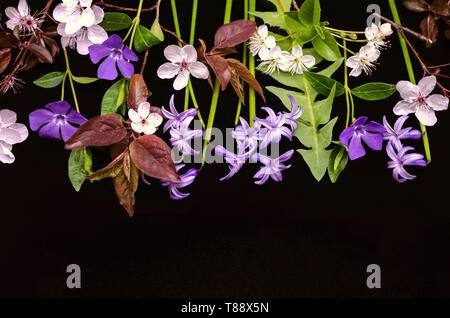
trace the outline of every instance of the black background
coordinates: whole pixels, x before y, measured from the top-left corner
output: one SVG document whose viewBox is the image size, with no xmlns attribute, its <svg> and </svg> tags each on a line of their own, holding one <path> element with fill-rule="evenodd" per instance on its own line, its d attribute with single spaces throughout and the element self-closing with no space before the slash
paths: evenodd
<svg viewBox="0 0 450 318">
<path fill-rule="evenodd" d="M 0 239 L 0 296 L 5 297 L 371 297 L 417 297 L 450 296 L 450 234 L 448 170 L 448 112 L 438 112 L 438 125 L 429 129 L 433 162 L 425 170 L 416 170 L 417 180 L 404 184 L 395 183 L 386 167 L 387 155 L 383 152 L 368 151 L 368 156 L 350 163 L 335 186 L 326 177 L 318 184 L 297 152 L 291 160 L 293 167 L 283 173 L 283 183 L 268 182 L 263 186 L 253 185 L 252 175 L 257 171 L 256 165 L 248 165 L 228 182 L 217 181 L 227 172 L 226 166 L 217 164 L 205 167 L 190 189 L 191 197 L 181 201 L 170 201 L 167 191 L 155 182 L 149 187 L 143 184 L 138 191 L 135 217 L 129 218 L 116 199 L 110 180 L 85 185 L 79 194 L 73 190 L 67 177 L 68 153 L 61 142 L 42 139 L 33 131 L 26 142 L 14 147 L 16 162 L 12 165 L 0 165 L 1 184 Z M 0 107 L 16 110 L 20 122 L 28 124 L 27 116 L 32 111 L 60 98 L 58 89 L 40 89 L 30 82 L 50 71 L 64 71 L 64 60 L 61 54 L 53 65 L 41 65 L 23 76 L 27 83 L 20 94 L 0 97 Z M 360 30 L 365 28 L 367 5 L 375 1 L 328 1 L 322 1 L 322 19 L 330 21 L 332 27 Z M 389 50 L 382 53 L 378 70 L 369 78 L 352 79 L 349 84 L 354 87 L 369 81 L 395 82 L 408 79 L 397 37 L 393 34 Z M 149 101 L 155 105 L 167 105 L 172 92 L 172 80 L 158 80 L 155 69 L 165 61 L 161 50 L 175 40 L 166 33 L 166 43 L 151 50 L 145 78 L 153 94 Z M 215 30 L 222 24 L 225 1 L 201 1 L 199 6 L 197 35 L 211 45 Z M 89 86 L 77 85 L 81 111 L 87 118 L 98 114 L 102 96 L 112 82 L 100 81 Z M 400 97 L 396 94 L 385 101 L 368 103 L 357 100 L 356 116 L 366 115 L 380 123 L 383 114 L 394 120 L 392 108 Z M 220 95 L 216 127 L 232 127 L 237 101 L 230 88 Z M 448 63 L 449 43 L 441 36 L 439 45 L 425 51 L 423 44 L 413 39 L 426 63 L 432 65 Z M 95 76 L 96 68 L 88 59 L 69 52 L 74 75 Z M 66 266 L 73 263 L 82 267 L 82 289 L 70 291 L 66 286 Z M 382 272 L 382 289 L 371 290 L 366 287 L 366 267 L 371 263 L 380 264 Z M 188 39 L 192 1 L 180 0 L 177 3 L 183 38 Z M 211 94 L 206 81 L 193 80 L 203 116 L 207 117 Z M 422 14 L 408 13 L 398 2 L 404 24 L 418 31 Z M 160 21 L 163 26 L 173 30 L 169 1 L 163 0 Z M 335 102 L 333 113 L 342 117 L 333 135 L 344 125 L 345 99 L 341 97 Z M 235 0 L 231 19 L 242 18 L 243 2 Z M 283 106 L 276 97 L 266 92 L 267 104 L 279 111 Z M 143 24 L 149 26 L 155 17 L 153 12 L 143 14 Z M 383 15 L 391 17 L 387 1 L 379 1 Z M 258 73 L 262 86 L 278 84 Z M 31 0 L 32 11 L 42 8 L 46 2 Z M 138 1 L 110 1 L 114 4 L 136 6 Z M 185 95 L 181 92 L 176 95 L 177 104 L 182 107 Z M 272 6 L 258 0 L 258 10 L 267 10 Z M 421 141 L 409 141 L 418 151 L 423 152 Z M 1 1 L 1 11 L 17 2 Z M 95 153 L 102 164 L 107 158 L 102 152 Z M 144 8 L 153 5 L 155 1 L 144 1 Z M 418 126 L 417 122 L 410 119 L 407 124 Z M 420 79 L 421 71 L 416 67 L 416 76 Z M 67 101 L 72 102 L 68 86 Z M 282 143 L 285 150 L 293 145 Z"/>
</svg>

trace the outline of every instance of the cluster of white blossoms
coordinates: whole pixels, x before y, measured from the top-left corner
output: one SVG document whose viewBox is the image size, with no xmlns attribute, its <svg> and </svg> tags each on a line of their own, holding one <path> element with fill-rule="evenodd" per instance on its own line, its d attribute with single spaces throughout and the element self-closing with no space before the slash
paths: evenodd
<svg viewBox="0 0 450 318">
<path fill-rule="evenodd" d="M 359 52 L 355 55 L 347 59 L 346 64 L 349 68 L 353 68 L 349 75 L 352 76 L 357 77 L 364 71 L 367 75 L 371 73 L 373 68 L 375 68 L 375 64 L 380 55 L 380 49 L 387 47 L 386 37 L 392 34 L 391 24 L 387 23 L 378 26 L 372 23 L 373 24 L 365 29 L 365 35 L 368 42 L 367 44 L 360 48 Z"/>
<path fill-rule="evenodd" d="M 261 25 L 249 41 L 249 48 L 252 55 L 254 56 L 258 55 L 261 61 L 260 66 L 266 66 L 265 74 L 271 74 L 275 71 L 291 72 L 293 74 L 301 74 L 315 65 L 315 58 L 310 55 L 304 55 L 301 46 L 294 46 L 291 52 L 282 51 L 280 47 L 276 45 L 276 39 L 268 33 L 268 27 L 265 25 Z"/>
<path fill-rule="evenodd" d="M 103 21 L 104 15 L 104 10 L 95 5 L 92 5 L 92 0 L 62 0 L 62 2 L 56 6 L 53 12 L 53 16 L 56 21 L 60 22 L 57 29 L 58 30 L 58 34 L 62 36 L 61 41 L 63 48 L 70 47 L 72 50 L 76 48 L 79 54 L 84 55 L 89 54 L 88 47 L 94 44 L 102 44 L 108 37 L 108 33 L 98 24 Z"/>
</svg>

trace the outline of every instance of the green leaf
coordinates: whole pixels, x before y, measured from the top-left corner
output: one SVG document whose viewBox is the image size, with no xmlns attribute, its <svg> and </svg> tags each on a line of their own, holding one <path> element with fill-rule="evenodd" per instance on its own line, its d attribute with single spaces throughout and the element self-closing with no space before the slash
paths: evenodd
<svg viewBox="0 0 450 318">
<path fill-rule="evenodd" d="M 79 77 L 72 75 L 73 80 L 78 83 L 83 84 L 89 84 L 94 82 L 98 80 L 98 78 L 84 77 Z"/>
<path fill-rule="evenodd" d="M 320 23 L 320 19 L 321 11 L 320 4 L 319 0 L 306 0 L 302 5 L 298 14 L 299 18 L 299 19 L 303 24 L 311 26 L 319 25 Z"/>
<path fill-rule="evenodd" d="M 368 101 L 376 101 L 385 99 L 393 95 L 396 91 L 396 87 L 395 85 L 379 82 L 371 82 L 373 83 L 368 83 L 355 88 L 351 91 L 353 95 L 361 99 Z"/>
<path fill-rule="evenodd" d="M 321 56 L 316 52 L 314 48 L 303 48 L 303 55 L 312 55 L 315 59 L 315 65 L 319 64 L 323 59 L 322 56 Z"/>
<path fill-rule="evenodd" d="M 320 71 L 316 73 L 325 76 L 330 77 L 339 69 L 342 64 L 344 60 L 344 58 L 341 58 L 337 60 L 332 64 L 325 69 L 321 71 Z"/>
<path fill-rule="evenodd" d="M 105 31 L 117 31 L 125 29 L 130 27 L 133 22 L 132 20 L 127 14 L 119 12 L 105 12 L 103 20 L 99 25 L 105 29 Z"/>
<path fill-rule="evenodd" d="M 136 33 L 134 43 L 134 47 L 138 53 L 146 50 L 157 44 L 161 43 L 164 39 L 164 37 L 160 26 L 157 20 L 155 20 L 152 27 L 152 30 L 150 30 L 145 27 L 139 24 L 136 29 Z"/>
<path fill-rule="evenodd" d="M 328 169 L 328 174 L 332 183 L 336 182 L 339 176 L 345 168 L 347 164 L 348 160 L 348 155 L 347 151 L 344 147 L 340 145 L 336 145 L 333 149 L 330 155 Z"/>
<path fill-rule="evenodd" d="M 325 29 L 321 26 L 316 26 L 318 25 L 314 26 L 315 29 L 317 33 L 322 40 L 325 40 L 325 35 L 324 31 Z"/>
<path fill-rule="evenodd" d="M 275 5 L 278 11 L 282 13 L 285 12 L 290 11 L 291 6 L 292 2 L 292 0 L 267 0 L 269 1 Z"/>
<path fill-rule="evenodd" d="M 279 46 L 280 47 L 282 51 L 288 51 L 292 46 L 292 39 L 289 37 L 284 36 L 273 32 L 269 31 L 269 35 L 271 35 L 275 37 L 277 46 Z"/>
<path fill-rule="evenodd" d="M 34 81 L 33 83 L 38 86 L 44 88 L 53 88 L 59 86 L 62 82 L 64 78 L 65 74 L 66 73 L 58 72 L 53 72 L 45 75 Z"/>
<path fill-rule="evenodd" d="M 288 29 L 285 22 L 284 15 L 280 14 L 277 12 L 267 12 L 251 11 L 248 13 L 259 18 L 263 20 L 265 25 L 266 24 L 275 27 L 279 27 L 285 30 L 289 30 Z"/>
<path fill-rule="evenodd" d="M 113 84 L 106 92 L 102 100 L 101 111 L 101 115 L 111 114 L 112 113 L 116 113 L 119 108 L 124 104 L 126 104 L 126 88 L 129 84 L 129 80 L 123 77 L 122 79 Z"/>
<path fill-rule="evenodd" d="M 336 41 L 329 31 L 328 30 L 324 30 L 325 40 L 320 37 L 315 37 L 312 41 L 313 46 L 318 53 L 319 54 L 324 58 L 329 61 L 335 61 L 342 57 L 338 46 Z"/>
<path fill-rule="evenodd" d="M 92 156 L 90 151 L 85 149 L 80 150 L 73 150 L 70 155 L 68 163 L 68 172 L 69 178 L 73 187 L 75 191 L 79 192 L 85 180 L 86 176 L 90 173 L 92 165 Z"/>
<path fill-rule="evenodd" d="M 305 71 L 304 74 L 311 85 L 317 92 L 325 96 L 329 95 L 334 85 L 335 87 L 336 85 L 336 96 L 340 96 L 345 93 L 345 89 L 343 85 L 335 80 L 329 77 L 314 73 Z"/>
</svg>

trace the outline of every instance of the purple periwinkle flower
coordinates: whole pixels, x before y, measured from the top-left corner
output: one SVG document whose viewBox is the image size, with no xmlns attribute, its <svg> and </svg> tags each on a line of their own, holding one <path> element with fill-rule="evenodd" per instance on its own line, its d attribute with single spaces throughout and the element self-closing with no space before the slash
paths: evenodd
<svg viewBox="0 0 450 318">
<path fill-rule="evenodd" d="M 254 122 L 262 125 L 267 128 L 267 132 L 264 136 L 260 145 L 260 149 L 266 148 L 270 143 L 275 142 L 280 142 L 282 135 L 286 137 L 290 140 L 292 140 L 292 133 L 290 129 L 283 126 L 286 121 L 286 117 L 282 114 L 276 115 L 272 109 L 268 107 L 262 107 L 262 109 L 266 111 L 269 116 L 264 119 L 255 119 Z"/>
<path fill-rule="evenodd" d="M 298 106 L 293 96 L 288 94 L 288 96 L 291 101 L 291 110 L 289 113 L 285 113 L 283 114 L 285 118 L 285 124 L 286 124 L 290 125 L 292 134 L 296 129 L 297 128 L 297 124 L 296 120 L 302 115 L 302 110 L 300 106 Z"/>
<path fill-rule="evenodd" d="M 71 108 L 70 104 L 65 101 L 56 102 L 50 103 L 45 106 L 48 109 L 39 109 L 29 114 L 30 128 L 34 131 L 39 130 L 39 137 L 62 140 L 65 142 L 73 135 L 78 128 L 70 124 L 82 124 L 88 120 Z"/>
<path fill-rule="evenodd" d="M 195 169 L 190 169 L 184 174 L 180 175 L 180 177 L 181 181 L 176 183 L 166 180 L 162 180 L 162 184 L 163 186 L 167 186 L 170 192 L 170 197 L 175 200 L 178 200 L 183 199 L 189 196 L 191 194 L 187 193 L 183 193 L 178 190 L 179 188 L 183 188 L 193 183 L 193 182 L 198 174 L 198 171 Z M 176 165 L 176 170 L 178 171 L 184 167 L 186 165 L 182 164 L 179 164 L 181 165 Z"/>
<path fill-rule="evenodd" d="M 408 180 L 412 180 L 416 177 L 405 170 L 405 166 L 417 166 L 424 167 L 428 164 L 423 160 L 424 156 L 417 153 L 413 153 L 407 154 L 408 151 L 414 150 L 414 148 L 409 146 L 400 148 L 397 153 L 393 148 L 391 143 L 388 143 L 386 147 L 387 155 L 393 160 L 388 162 L 388 168 L 393 169 L 393 175 L 394 179 L 400 183 L 402 183 Z"/>
<path fill-rule="evenodd" d="M 362 145 L 361 139 L 372 149 L 378 151 L 382 149 L 385 129 L 381 124 L 371 121 L 367 125 L 366 122 L 368 118 L 366 116 L 362 116 L 357 119 L 351 126 L 344 129 L 340 135 L 339 139 L 349 150 L 349 156 L 350 160 L 354 160 L 364 156 L 366 153 L 364 148 Z"/>
<path fill-rule="evenodd" d="M 128 46 L 124 46 L 123 40 L 117 35 L 113 34 L 101 44 L 94 44 L 89 47 L 89 52 L 91 60 L 96 65 L 101 59 L 106 58 L 100 65 L 98 69 L 97 76 L 101 79 L 112 80 L 116 79 L 118 75 L 117 68 L 118 67 L 123 76 L 130 79 L 134 73 L 134 65 L 126 60 L 138 61 L 138 57 L 134 53 Z"/>
<path fill-rule="evenodd" d="M 246 161 L 247 159 L 246 154 L 242 153 L 245 151 L 244 150 L 243 148 L 239 149 L 239 150 L 238 154 L 232 153 L 234 152 L 229 151 L 222 146 L 219 145 L 214 148 L 214 150 L 216 154 L 224 157 L 225 161 L 229 164 L 229 168 L 230 170 L 228 174 L 226 176 L 221 178 L 220 181 L 223 181 L 229 179 L 237 173 L 242 167 Z"/>
<path fill-rule="evenodd" d="M 412 127 L 403 128 L 403 125 L 409 116 L 405 115 L 398 118 L 395 123 L 393 129 L 387 121 L 386 116 L 383 116 L 383 124 L 386 130 L 384 134 L 384 140 L 387 140 L 392 143 L 397 150 L 400 150 L 402 147 L 401 139 L 420 139 L 422 135 L 420 131 L 410 128 Z"/>
<path fill-rule="evenodd" d="M 181 113 L 178 113 L 174 104 L 174 95 L 172 95 L 169 102 L 170 106 L 170 111 L 172 112 L 167 111 L 164 107 L 161 108 L 163 115 L 168 119 L 165 125 L 164 126 L 163 130 L 164 134 L 169 128 L 175 127 L 181 124 L 186 118 L 190 117 L 194 117 L 198 114 L 196 109 L 189 109 Z"/>
<path fill-rule="evenodd" d="M 232 132 L 232 137 L 237 141 L 238 147 L 244 150 L 249 149 L 249 152 L 252 152 L 257 149 L 259 141 L 262 140 L 266 132 L 266 128 L 262 129 L 260 123 L 256 122 L 253 127 L 250 127 L 247 121 L 243 117 L 239 117 L 241 125 L 237 126 Z"/>
<path fill-rule="evenodd" d="M 172 146 L 176 146 L 181 153 L 185 155 L 195 155 L 199 153 L 199 152 L 193 149 L 190 145 L 190 141 L 195 138 L 203 137 L 203 130 L 191 130 L 189 127 L 191 121 L 192 121 L 193 117 L 188 117 L 178 125 L 171 128 L 170 131 L 171 138 L 170 141 Z"/>
<path fill-rule="evenodd" d="M 254 175 L 254 179 L 260 179 L 254 182 L 259 185 L 263 184 L 270 178 L 277 182 L 282 181 L 282 176 L 281 171 L 285 170 L 291 167 L 291 165 L 284 165 L 283 163 L 291 158 L 295 150 L 290 150 L 285 153 L 279 157 L 274 159 L 268 157 L 258 153 L 256 153 L 252 156 L 252 160 L 261 162 L 264 166 Z"/>
</svg>

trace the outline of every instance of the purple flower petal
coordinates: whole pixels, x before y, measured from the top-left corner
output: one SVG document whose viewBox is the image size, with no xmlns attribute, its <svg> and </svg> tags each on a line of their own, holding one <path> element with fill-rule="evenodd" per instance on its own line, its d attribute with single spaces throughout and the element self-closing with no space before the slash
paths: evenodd
<svg viewBox="0 0 450 318">
<path fill-rule="evenodd" d="M 65 124 L 67 125 L 61 125 L 61 135 L 64 142 L 65 142 L 74 134 L 77 129 L 77 128 L 69 124 Z"/>
<path fill-rule="evenodd" d="M 383 134 L 379 133 L 369 133 L 367 132 L 366 134 L 362 135 L 362 138 L 367 145 L 372 149 L 377 151 L 381 150 L 383 146 L 383 142 L 384 138 Z"/>
<path fill-rule="evenodd" d="M 128 62 L 123 59 L 119 59 L 117 62 L 117 64 L 119 68 L 120 71 L 125 78 L 131 78 L 134 73 L 134 65 Z"/>
<path fill-rule="evenodd" d="M 359 117 L 353 124 L 352 122 L 352 126 L 359 126 L 365 124 L 366 120 L 367 122 L 368 117 L 364 116 Z"/>
<path fill-rule="evenodd" d="M 372 121 L 369 122 L 369 123 L 365 125 L 364 129 L 368 131 L 377 132 L 379 132 L 384 133 L 386 130 L 386 128 L 382 125 L 376 122 Z"/>
<path fill-rule="evenodd" d="M 111 48 L 105 47 L 99 44 L 96 44 L 89 46 L 89 48 L 88 48 L 91 61 L 95 64 L 96 64 L 103 58 L 110 55 L 112 51 L 111 52 Z"/>
<path fill-rule="evenodd" d="M 30 127 L 32 131 L 36 131 L 43 125 L 47 123 L 51 120 L 54 115 L 53 113 L 48 110 L 44 109 L 39 109 L 29 114 L 29 117 Z"/>
<path fill-rule="evenodd" d="M 348 127 L 344 129 L 340 135 L 339 138 L 342 143 L 343 144 L 347 147 L 348 147 L 349 141 L 350 139 L 353 135 L 355 131 L 355 128 L 353 127 Z"/>
<path fill-rule="evenodd" d="M 362 145 L 360 136 L 355 136 L 351 139 L 348 149 L 349 147 L 349 156 L 350 160 L 354 160 L 364 156 L 366 153 Z"/>
<path fill-rule="evenodd" d="M 46 105 L 44 106 L 54 112 L 54 114 L 59 114 L 64 115 L 68 113 L 68 112 L 71 108 L 70 104 L 65 101 L 59 101 L 57 102 L 50 103 Z"/>
<path fill-rule="evenodd" d="M 108 57 L 101 63 L 98 69 L 97 76 L 101 79 L 112 80 L 116 79 L 118 75 L 116 66 L 116 62 L 112 57 Z"/>
<path fill-rule="evenodd" d="M 82 124 L 88 120 L 80 114 L 74 110 L 70 110 L 69 114 L 67 116 L 67 121 L 76 124 Z"/>
<path fill-rule="evenodd" d="M 106 46 L 117 49 L 122 49 L 123 45 L 123 41 L 121 37 L 115 34 L 112 34 L 108 39 L 104 41 L 101 45 Z"/>
<path fill-rule="evenodd" d="M 122 53 L 124 58 L 135 62 L 138 61 L 138 58 L 134 52 L 127 46 L 126 45 L 122 51 Z"/>
<path fill-rule="evenodd" d="M 62 139 L 60 133 L 60 126 L 52 122 L 50 122 L 42 127 L 39 131 L 39 136 L 41 136 L 43 138 L 55 139 L 60 140 Z"/>
</svg>

